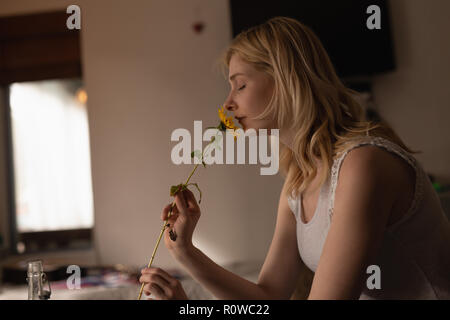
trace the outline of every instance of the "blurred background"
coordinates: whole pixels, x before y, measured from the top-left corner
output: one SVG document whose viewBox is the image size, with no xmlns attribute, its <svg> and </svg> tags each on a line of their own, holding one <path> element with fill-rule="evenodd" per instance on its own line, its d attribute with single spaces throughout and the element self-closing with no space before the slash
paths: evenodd
<svg viewBox="0 0 450 320">
<path fill-rule="evenodd" d="M 448 39 L 450 2 L 446 0 L 320 1 L 146 0 L 119 1 L 1 0 L 0 5 L 0 258 L 1 267 L 0 299 L 26 299 L 26 262 L 35 259 L 43 260 L 45 270 L 54 284 L 54 297 L 80 299 L 137 298 L 136 273 L 147 264 L 162 226 L 160 215 L 163 207 L 171 202 L 169 187 L 185 181 L 194 165 L 174 165 L 171 160 L 171 132 L 180 127 L 193 132 L 193 120 L 202 120 L 204 128 L 217 124 L 217 110 L 228 96 L 229 84 L 216 67 L 217 60 L 235 35 L 244 29 L 276 15 L 291 15 L 313 28 L 322 40 L 344 82 L 361 93 L 360 98 L 369 118 L 381 117 L 389 123 L 409 147 L 423 152 L 415 155 L 432 179 L 447 214 L 450 210 L 448 188 L 450 177 L 450 43 Z M 217 263 L 255 282 L 272 239 L 283 179 L 280 175 L 260 176 L 260 165 L 216 165 L 198 169 L 192 180 L 202 188 L 201 218 L 194 236 L 194 244 Z M 186 276 L 161 242 L 153 264 L 183 279 L 190 298 L 212 298 Z M 68 292 L 65 283 L 67 265 L 79 265 L 82 269 L 84 291 Z M 368 30 L 366 7 L 376 3 L 381 10 L 381 29 Z M 66 13 L 67 6 L 77 4 L 81 10 L 81 29 L 68 29 L 66 22 L 73 12 Z"/>
</svg>

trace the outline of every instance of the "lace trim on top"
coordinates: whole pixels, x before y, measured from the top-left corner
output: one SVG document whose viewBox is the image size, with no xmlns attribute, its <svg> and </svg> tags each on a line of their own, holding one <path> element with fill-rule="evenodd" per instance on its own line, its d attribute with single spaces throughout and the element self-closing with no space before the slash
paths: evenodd
<svg viewBox="0 0 450 320">
<path fill-rule="evenodd" d="M 358 142 L 346 150 L 341 152 L 339 156 L 333 163 L 331 170 L 331 180 L 330 193 L 328 208 L 328 216 L 331 221 L 333 213 L 335 194 L 338 178 L 339 170 L 344 159 L 348 152 L 357 147 L 369 144 L 383 147 L 388 150 L 400 156 L 408 162 L 415 170 L 415 189 L 412 203 L 406 214 L 397 222 L 390 226 L 390 228 L 398 226 L 413 214 L 419 205 L 423 195 L 423 178 L 417 164 L 415 159 L 409 155 L 406 151 L 396 144 L 386 139 L 379 137 L 374 137 L 368 136 L 368 137 L 356 139 Z"/>
<path fill-rule="evenodd" d="M 288 204 L 296 219 L 298 219 L 298 198 L 295 198 L 293 194 L 293 193 L 290 195 L 288 195 Z"/>
</svg>

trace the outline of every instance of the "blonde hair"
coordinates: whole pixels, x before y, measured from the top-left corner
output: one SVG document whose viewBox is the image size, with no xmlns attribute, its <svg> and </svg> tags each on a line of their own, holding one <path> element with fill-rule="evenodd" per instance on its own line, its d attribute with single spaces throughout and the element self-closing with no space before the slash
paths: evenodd
<svg viewBox="0 0 450 320">
<path fill-rule="evenodd" d="M 275 17 L 262 24 L 244 31 L 234 38 L 222 57 L 222 65 L 228 69 L 232 55 L 236 54 L 247 63 L 271 76 L 274 81 L 274 91 L 271 100 L 263 113 L 258 118 L 269 117 L 278 123 L 278 128 L 290 128 L 294 134 L 292 149 L 282 145 L 280 153 L 280 167 L 282 175 L 287 179 L 287 192 L 296 196 L 304 191 L 317 175 L 318 165 L 314 159 L 320 159 L 323 168 L 319 183 L 320 187 L 329 176 L 333 160 L 338 153 L 345 149 L 348 143 L 361 136 L 368 135 L 383 137 L 397 144 L 407 151 L 412 153 L 390 127 L 383 121 L 375 123 L 366 121 L 363 109 L 353 96 L 359 94 L 344 85 L 337 75 L 329 57 L 318 38 L 311 29 L 294 19 L 285 17 Z"/>
</svg>

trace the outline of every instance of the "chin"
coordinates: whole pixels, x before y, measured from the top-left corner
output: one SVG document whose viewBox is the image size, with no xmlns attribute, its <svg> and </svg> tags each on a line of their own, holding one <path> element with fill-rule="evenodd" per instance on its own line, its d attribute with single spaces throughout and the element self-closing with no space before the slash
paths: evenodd
<svg viewBox="0 0 450 320">
<path fill-rule="evenodd" d="M 259 130 L 264 128 L 255 127 L 247 126 L 242 126 L 242 131 L 243 129 L 244 133 L 247 133 L 248 130 L 254 130 L 256 135 L 257 136 L 261 135 L 260 134 Z"/>
<path fill-rule="evenodd" d="M 267 134 L 270 134 L 270 128 L 267 128 L 265 124 L 259 123 L 255 124 L 249 123 L 247 120 L 247 123 L 240 123 L 241 126 L 243 131 L 246 132 L 251 129 L 255 130 L 257 136 L 258 135 L 259 137 L 259 130 L 265 129 L 267 130 Z"/>
<path fill-rule="evenodd" d="M 252 127 L 253 126 L 242 125 L 242 129 L 244 132 L 248 132 L 247 131 L 252 129 L 256 131 L 257 134 L 258 132 L 258 128 Z"/>
</svg>

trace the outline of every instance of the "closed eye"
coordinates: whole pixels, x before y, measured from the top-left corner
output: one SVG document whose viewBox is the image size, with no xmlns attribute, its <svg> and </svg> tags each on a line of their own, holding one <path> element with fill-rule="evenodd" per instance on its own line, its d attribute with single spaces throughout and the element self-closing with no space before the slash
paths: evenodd
<svg viewBox="0 0 450 320">
<path fill-rule="evenodd" d="M 240 91 L 246 87 L 246 85 L 244 85 L 237 90 Z"/>
</svg>

